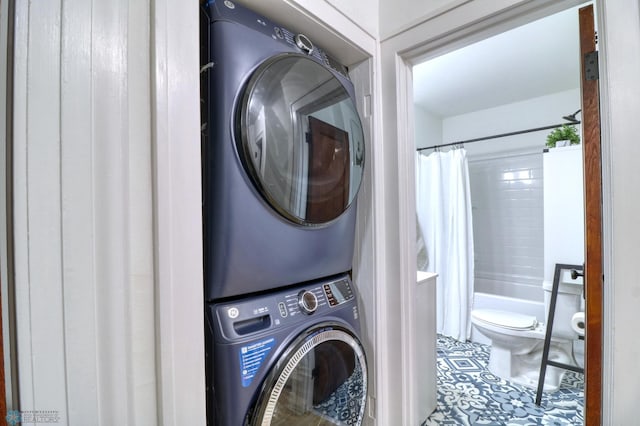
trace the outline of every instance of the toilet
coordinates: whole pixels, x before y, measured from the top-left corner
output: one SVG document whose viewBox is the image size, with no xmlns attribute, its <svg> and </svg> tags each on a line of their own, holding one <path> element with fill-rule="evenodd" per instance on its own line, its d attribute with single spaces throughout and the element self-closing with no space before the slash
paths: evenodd
<svg viewBox="0 0 640 426">
<path fill-rule="evenodd" d="M 545 336 L 546 326 L 534 316 L 500 310 L 478 309 L 471 312 L 471 324 L 491 342 L 489 365 L 489 371 L 500 378 L 532 388 L 537 388 Z M 556 301 L 555 317 L 548 359 L 567 364 L 575 364 L 572 353 L 574 339 L 578 336 L 571 326 L 571 316 L 581 308 L 583 286 L 580 280 L 561 280 Z M 558 389 L 566 370 L 549 366 L 546 373 L 544 391 L 554 391 Z M 545 295 L 545 317 L 548 315 L 552 284 L 545 282 L 543 288 Z"/>
</svg>

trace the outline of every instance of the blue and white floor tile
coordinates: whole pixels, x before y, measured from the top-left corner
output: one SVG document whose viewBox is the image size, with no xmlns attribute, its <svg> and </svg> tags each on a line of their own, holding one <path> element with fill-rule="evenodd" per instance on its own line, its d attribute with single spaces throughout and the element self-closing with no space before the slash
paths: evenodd
<svg viewBox="0 0 640 426">
<path fill-rule="evenodd" d="M 489 425 L 493 426 L 508 425 L 583 425 L 584 378 L 583 374 L 567 371 L 564 376 L 560 389 L 555 392 L 544 392 L 540 406 L 535 405 L 535 390 L 506 381 L 490 373 L 487 368 L 489 357 L 489 346 L 468 342 L 460 342 L 444 336 L 438 336 L 438 375 L 437 379 L 438 393 L 438 403 L 436 411 L 421 426 L 442 425 Z"/>
</svg>

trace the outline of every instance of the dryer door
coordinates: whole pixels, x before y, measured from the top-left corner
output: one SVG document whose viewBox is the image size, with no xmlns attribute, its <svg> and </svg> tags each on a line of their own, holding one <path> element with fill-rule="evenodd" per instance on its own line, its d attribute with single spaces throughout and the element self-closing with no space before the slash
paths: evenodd
<svg viewBox="0 0 640 426">
<path fill-rule="evenodd" d="M 367 393 L 367 368 L 363 349 L 357 338 L 348 330 L 339 326 L 326 325 L 314 328 L 296 341 L 277 364 L 267 378 L 254 407 L 247 420 L 248 425 L 360 425 L 363 418 Z"/>
<path fill-rule="evenodd" d="M 307 225 L 317 225 L 330 222 L 340 216 L 355 199 L 362 178 L 364 163 L 364 138 L 361 123 L 353 100 L 342 81 L 325 67 L 305 56 L 294 54 L 283 54 L 268 60 L 255 71 L 249 81 L 239 106 L 235 129 L 240 156 L 256 187 L 269 204 L 284 217 L 296 223 Z"/>
</svg>

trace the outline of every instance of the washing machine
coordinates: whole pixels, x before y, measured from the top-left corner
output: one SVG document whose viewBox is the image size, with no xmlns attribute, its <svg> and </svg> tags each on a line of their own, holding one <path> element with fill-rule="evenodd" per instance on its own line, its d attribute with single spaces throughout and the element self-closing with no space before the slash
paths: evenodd
<svg viewBox="0 0 640 426">
<path fill-rule="evenodd" d="M 348 271 L 352 266 L 356 213 L 355 202 L 363 173 L 365 144 L 361 122 L 356 108 L 354 89 L 345 68 L 303 34 L 295 33 L 233 2 L 216 0 L 201 8 L 205 17 L 202 56 L 203 136 L 203 199 L 205 300 L 210 301 L 262 292 Z"/>
<path fill-rule="evenodd" d="M 364 416 L 367 393 L 367 366 L 365 354 L 359 335 L 359 317 L 355 291 L 347 274 L 279 290 L 268 294 L 208 305 L 206 312 L 207 324 L 212 338 L 207 344 L 207 365 L 211 372 L 208 384 L 208 424 L 219 426 L 262 425 L 360 425 Z"/>
</svg>

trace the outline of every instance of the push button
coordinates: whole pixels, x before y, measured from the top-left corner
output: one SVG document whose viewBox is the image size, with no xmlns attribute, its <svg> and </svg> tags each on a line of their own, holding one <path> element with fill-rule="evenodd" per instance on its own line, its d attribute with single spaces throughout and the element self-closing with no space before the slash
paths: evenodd
<svg viewBox="0 0 640 426">
<path fill-rule="evenodd" d="M 284 318 L 288 316 L 288 312 L 286 306 L 284 302 L 280 302 L 278 305 L 280 315 Z"/>
</svg>

